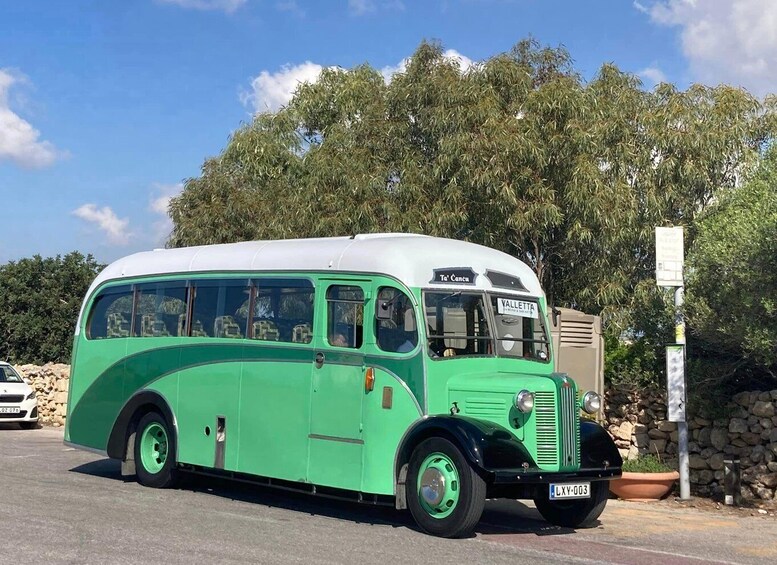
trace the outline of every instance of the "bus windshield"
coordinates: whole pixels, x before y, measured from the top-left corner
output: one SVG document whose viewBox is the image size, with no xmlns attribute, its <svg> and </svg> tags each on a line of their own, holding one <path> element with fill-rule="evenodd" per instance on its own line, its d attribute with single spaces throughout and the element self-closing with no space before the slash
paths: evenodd
<svg viewBox="0 0 777 565">
<path fill-rule="evenodd" d="M 497 355 L 507 357 L 517 357 L 542 361 L 547 361 L 549 357 L 549 344 L 539 305 L 536 301 L 519 299 L 513 296 L 497 295 L 489 295 L 494 318 L 497 347 Z"/>
<path fill-rule="evenodd" d="M 544 362 L 549 359 L 549 343 L 537 300 L 517 299 L 513 296 L 460 291 L 450 292 L 424 292 L 424 303 L 430 356 L 434 357 L 493 356 L 521 358 Z"/>
</svg>

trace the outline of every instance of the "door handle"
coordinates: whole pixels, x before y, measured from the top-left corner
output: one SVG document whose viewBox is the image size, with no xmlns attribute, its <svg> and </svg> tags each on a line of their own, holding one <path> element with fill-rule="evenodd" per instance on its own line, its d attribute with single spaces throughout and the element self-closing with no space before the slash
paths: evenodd
<svg viewBox="0 0 777 565">
<path fill-rule="evenodd" d="M 323 352 L 318 352 L 315 357 L 315 362 L 317 367 L 319 368 L 323 365 L 325 360 L 325 356 Z"/>
</svg>

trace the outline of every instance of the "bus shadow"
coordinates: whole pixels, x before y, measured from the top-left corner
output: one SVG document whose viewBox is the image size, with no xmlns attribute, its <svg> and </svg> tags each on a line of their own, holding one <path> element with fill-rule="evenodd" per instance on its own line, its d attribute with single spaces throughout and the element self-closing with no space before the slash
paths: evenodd
<svg viewBox="0 0 777 565">
<path fill-rule="evenodd" d="M 380 525 L 420 531 L 407 511 L 398 511 L 389 507 L 372 505 L 345 500 L 315 496 L 301 492 L 281 490 L 263 485 L 182 472 L 177 490 L 193 492 L 236 501 L 288 510 L 294 512 L 345 520 L 359 524 Z M 483 516 L 475 530 L 476 534 L 494 535 L 513 534 L 525 534 L 541 536 L 571 534 L 576 530 L 553 526 L 544 521 L 535 509 L 518 501 L 501 499 L 487 501 Z M 73 472 L 121 482 L 135 482 L 135 478 L 121 476 L 119 461 L 111 459 L 100 459 L 69 469 Z"/>
<path fill-rule="evenodd" d="M 555 526 L 545 521 L 537 510 L 531 505 L 518 500 L 501 499 L 487 501 L 483 515 L 475 531 L 480 534 L 490 535 L 521 534 L 540 536 L 565 535 L 574 534 L 576 529 Z"/>
</svg>

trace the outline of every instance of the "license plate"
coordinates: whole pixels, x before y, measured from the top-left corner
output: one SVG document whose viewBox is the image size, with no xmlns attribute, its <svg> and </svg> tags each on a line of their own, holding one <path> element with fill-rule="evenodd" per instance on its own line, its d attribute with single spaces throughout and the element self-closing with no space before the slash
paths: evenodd
<svg viewBox="0 0 777 565">
<path fill-rule="evenodd" d="M 17 414 L 21 411 L 19 407 L 0 407 L 0 413 L 11 414 Z"/>
<path fill-rule="evenodd" d="M 578 499 L 590 498 L 590 482 L 581 482 L 577 483 L 551 483 L 549 486 L 549 500 Z"/>
</svg>

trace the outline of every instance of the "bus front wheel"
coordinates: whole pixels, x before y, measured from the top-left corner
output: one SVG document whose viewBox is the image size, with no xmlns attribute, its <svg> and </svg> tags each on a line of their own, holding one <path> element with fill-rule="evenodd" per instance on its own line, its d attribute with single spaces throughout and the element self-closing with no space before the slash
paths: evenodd
<svg viewBox="0 0 777 565">
<path fill-rule="evenodd" d="M 586 528 L 594 525 L 606 506 L 609 490 L 609 485 L 607 481 L 597 481 L 591 483 L 591 497 L 587 499 L 580 499 L 553 501 L 549 500 L 549 491 L 547 487 L 534 498 L 535 506 L 545 520 L 554 525 L 571 528 Z"/>
<path fill-rule="evenodd" d="M 139 483 L 145 486 L 156 488 L 168 488 L 176 482 L 175 455 L 175 435 L 163 416 L 155 412 L 149 412 L 140 419 L 136 433 L 134 445 L 134 455 L 137 479 Z"/>
<path fill-rule="evenodd" d="M 455 444 L 443 438 L 433 437 L 422 441 L 413 451 L 409 462 L 406 486 L 408 507 L 415 521 L 421 529 L 433 535 L 449 538 L 469 536 L 481 517 L 485 503 L 486 487 L 484 480 L 479 476 Z"/>
</svg>

